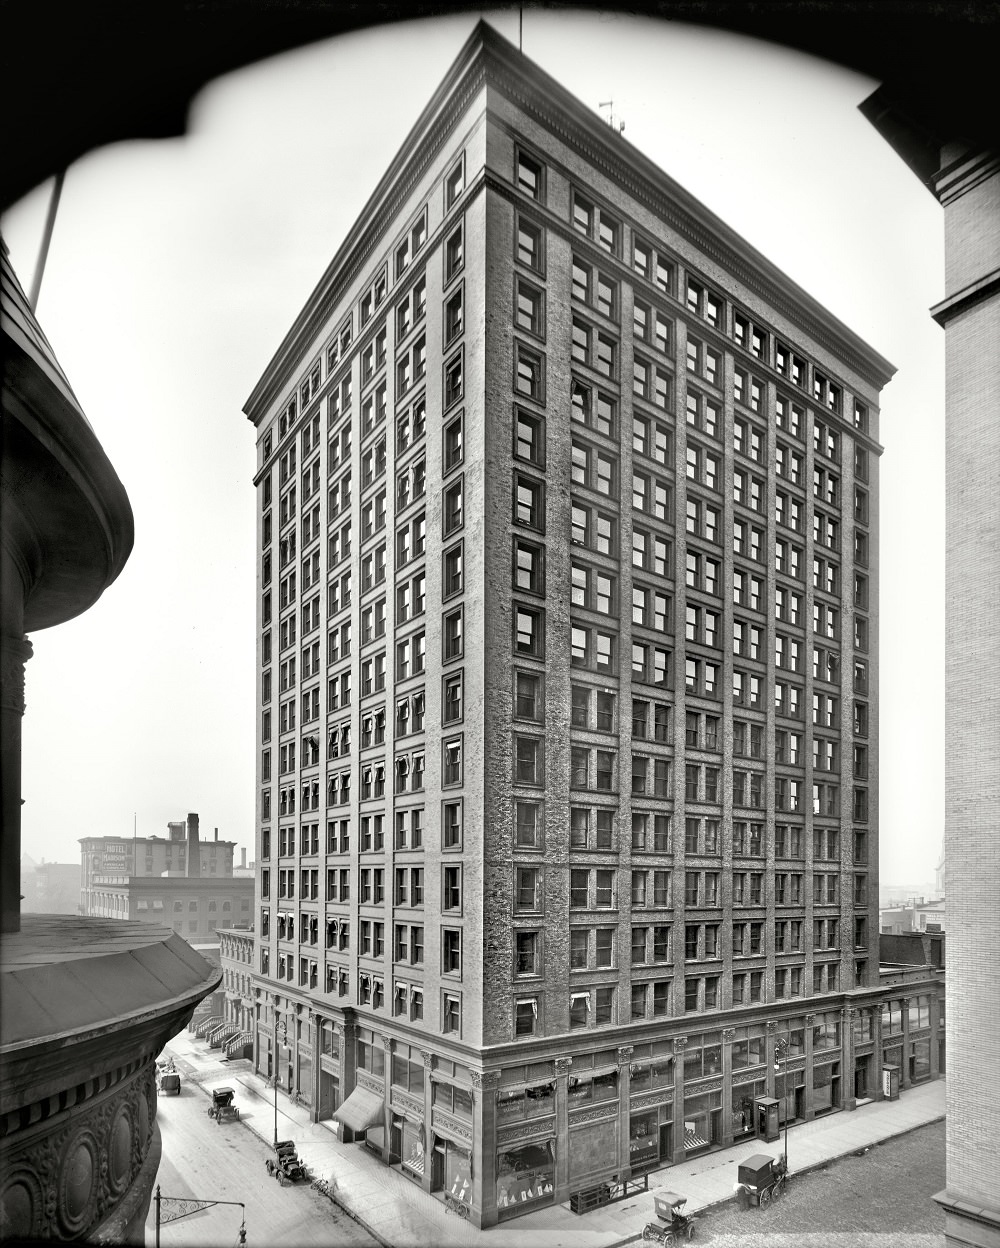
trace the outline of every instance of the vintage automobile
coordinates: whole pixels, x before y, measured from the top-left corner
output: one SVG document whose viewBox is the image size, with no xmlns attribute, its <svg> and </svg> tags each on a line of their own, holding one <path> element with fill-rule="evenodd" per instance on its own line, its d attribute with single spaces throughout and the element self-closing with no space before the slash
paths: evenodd
<svg viewBox="0 0 1000 1248">
<path fill-rule="evenodd" d="M 289 1182 L 308 1179 L 308 1173 L 306 1168 L 297 1156 L 294 1143 L 290 1140 L 278 1141 L 275 1147 L 275 1158 L 267 1158 L 265 1163 L 268 1174 L 277 1179 L 280 1185 L 284 1186 Z"/>
<path fill-rule="evenodd" d="M 156 1059 L 156 1085 L 158 1094 L 169 1095 L 179 1095 L 181 1090 L 181 1078 L 175 1067 L 174 1061 L 172 1057 Z"/>
<path fill-rule="evenodd" d="M 654 1193 L 654 1205 L 657 1221 L 646 1224 L 642 1234 L 642 1239 L 670 1245 L 691 1239 L 697 1218 L 683 1213 L 687 1198 L 672 1191 L 665 1190 Z"/>
<path fill-rule="evenodd" d="M 218 1088 L 212 1090 L 212 1104 L 208 1109 L 208 1116 L 214 1118 L 219 1126 L 224 1119 L 239 1119 L 240 1115 L 239 1109 L 235 1104 L 235 1091 L 231 1088 Z"/>
<path fill-rule="evenodd" d="M 179 1095 L 181 1091 L 181 1075 L 173 1068 L 160 1071 L 157 1077 L 157 1093 L 164 1095 Z"/>
<path fill-rule="evenodd" d="M 735 1186 L 737 1204 L 742 1211 L 752 1206 L 765 1207 L 782 1194 L 787 1178 L 787 1166 L 784 1155 L 776 1159 L 764 1154 L 755 1154 L 738 1165 L 738 1180 Z"/>
</svg>

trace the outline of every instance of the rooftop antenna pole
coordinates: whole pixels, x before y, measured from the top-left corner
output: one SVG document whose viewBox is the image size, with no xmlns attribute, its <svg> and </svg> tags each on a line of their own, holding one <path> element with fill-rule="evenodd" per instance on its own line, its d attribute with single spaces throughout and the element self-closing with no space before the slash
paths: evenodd
<svg viewBox="0 0 1000 1248">
<path fill-rule="evenodd" d="M 55 219 L 62 191 L 66 170 L 60 170 L 56 175 L 50 200 L 37 262 L 29 298 L 29 302 L 32 312 L 36 310 L 44 271 L 54 226 Z"/>
<path fill-rule="evenodd" d="M 519 7 L 519 51 L 523 53 L 523 7 Z"/>
</svg>

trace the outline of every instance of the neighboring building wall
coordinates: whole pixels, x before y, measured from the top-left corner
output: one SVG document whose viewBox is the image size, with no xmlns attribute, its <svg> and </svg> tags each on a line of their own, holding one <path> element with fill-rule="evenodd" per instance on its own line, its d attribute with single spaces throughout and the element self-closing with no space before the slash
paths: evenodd
<svg viewBox="0 0 1000 1248">
<path fill-rule="evenodd" d="M 946 331 L 947 610 L 946 623 L 946 839 L 949 970 L 948 1199 L 989 1211 L 990 1228 L 966 1223 L 964 1211 L 947 1204 L 949 1242 L 965 1242 L 965 1236 L 992 1235 L 975 1243 L 1000 1244 L 1000 1158 L 993 1135 L 1000 1113 L 1000 1080 L 985 1073 L 1000 1070 L 999 973 L 995 960 L 983 957 L 983 935 L 994 928 L 1000 865 L 997 813 L 1000 805 L 1000 511 L 997 487 L 1000 471 L 1000 161 L 994 156 L 945 149 L 935 190 L 945 209 L 946 298 L 933 312 Z"/>
<path fill-rule="evenodd" d="M 249 879 L 190 879 L 178 875 L 159 877 L 95 877 L 92 883 L 89 913 L 98 916 L 136 920 L 169 926 L 191 944 L 212 936 L 218 930 L 252 922 L 254 885 Z"/>
</svg>

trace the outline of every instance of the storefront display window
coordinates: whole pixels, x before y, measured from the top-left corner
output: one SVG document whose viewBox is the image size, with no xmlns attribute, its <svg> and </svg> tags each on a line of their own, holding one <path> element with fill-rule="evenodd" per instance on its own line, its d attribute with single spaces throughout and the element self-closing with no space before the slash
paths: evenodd
<svg viewBox="0 0 1000 1248">
<path fill-rule="evenodd" d="M 924 1038 L 912 1042 L 910 1046 L 910 1081 L 915 1082 L 928 1079 L 931 1073 L 930 1064 L 930 1038 Z"/>
<path fill-rule="evenodd" d="M 818 1114 L 831 1110 L 839 1105 L 840 1063 L 829 1063 L 814 1067 L 813 1074 L 813 1096 L 812 1100 L 814 1113 Z"/>
<path fill-rule="evenodd" d="M 400 1154 L 402 1167 L 413 1176 L 421 1179 L 425 1171 L 424 1133 L 422 1128 L 406 1119 L 397 1120 L 401 1136 L 400 1143 Z"/>
<path fill-rule="evenodd" d="M 766 1081 L 762 1079 L 734 1086 L 732 1090 L 732 1133 L 736 1139 L 754 1134 L 754 1105 L 757 1098 L 767 1094 Z"/>
<path fill-rule="evenodd" d="M 659 1152 L 657 1122 L 658 1118 L 657 1111 L 633 1115 L 630 1120 L 629 1143 L 629 1162 L 633 1170 L 657 1163 L 659 1159 Z"/>
<path fill-rule="evenodd" d="M 499 1150 L 497 1160 L 497 1207 L 501 1215 L 508 1210 L 523 1211 L 526 1206 L 551 1201 L 554 1193 L 555 1153 L 555 1140 L 548 1140 L 543 1142 L 526 1144 L 518 1148 Z"/>
<path fill-rule="evenodd" d="M 786 1120 L 791 1123 L 801 1119 L 804 1114 L 804 1099 L 805 1077 L 804 1071 L 791 1071 L 786 1074 L 776 1075 L 774 1097 L 779 1100 L 778 1113 L 779 1125 L 783 1125 Z"/>
<path fill-rule="evenodd" d="M 686 1154 L 694 1153 L 722 1142 L 722 1092 L 720 1090 L 685 1096 L 684 1102 L 684 1146 Z"/>
</svg>

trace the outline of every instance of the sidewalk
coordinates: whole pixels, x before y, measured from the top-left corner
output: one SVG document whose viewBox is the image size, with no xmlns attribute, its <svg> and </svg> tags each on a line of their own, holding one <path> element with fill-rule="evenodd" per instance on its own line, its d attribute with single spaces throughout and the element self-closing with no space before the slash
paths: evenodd
<svg viewBox="0 0 1000 1248">
<path fill-rule="evenodd" d="M 664 1186 L 688 1196 L 685 1212 L 696 1213 L 732 1199 L 738 1162 L 758 1150 L 777 1156 L 784 1148 L 783 1138 L 767 1146 L 754 1139 L 650 1173 L 649 1191 L 581 1216 L 571 1213 L 567 1204 L 551 1206 L 481 1232 L 395 1170 L 383 1165 L 361 1145 L 340 1143 L 327 1123 L 311 1123 L 308 1109 L 295 1105 L 278 1091 L 278 1138 L 294 1138 L 299 1155 L 314 1177 L 336 1181 L 336 1202 L 385 1244 L 401 1248 L 555 1248 L 610 1248 L 640 1238 L 645 1224 L 654 1219 L 653 1190 Z M 788 1129 L 790 1173 L 795 1175 L 945 1117 L 945 1081 L 939 1080 L 907 1090 L 894 1102 L 872 1102 L 852 1112 L 839 1112 Z M 273 1089 L 243 1061 L 229 1063 L 185 1031 L 167 1045 L 200 1085 L 236 1085 L 242 1121 L 268 1144 L 272 1143 L 274 1126 Z"/>
</svg>

